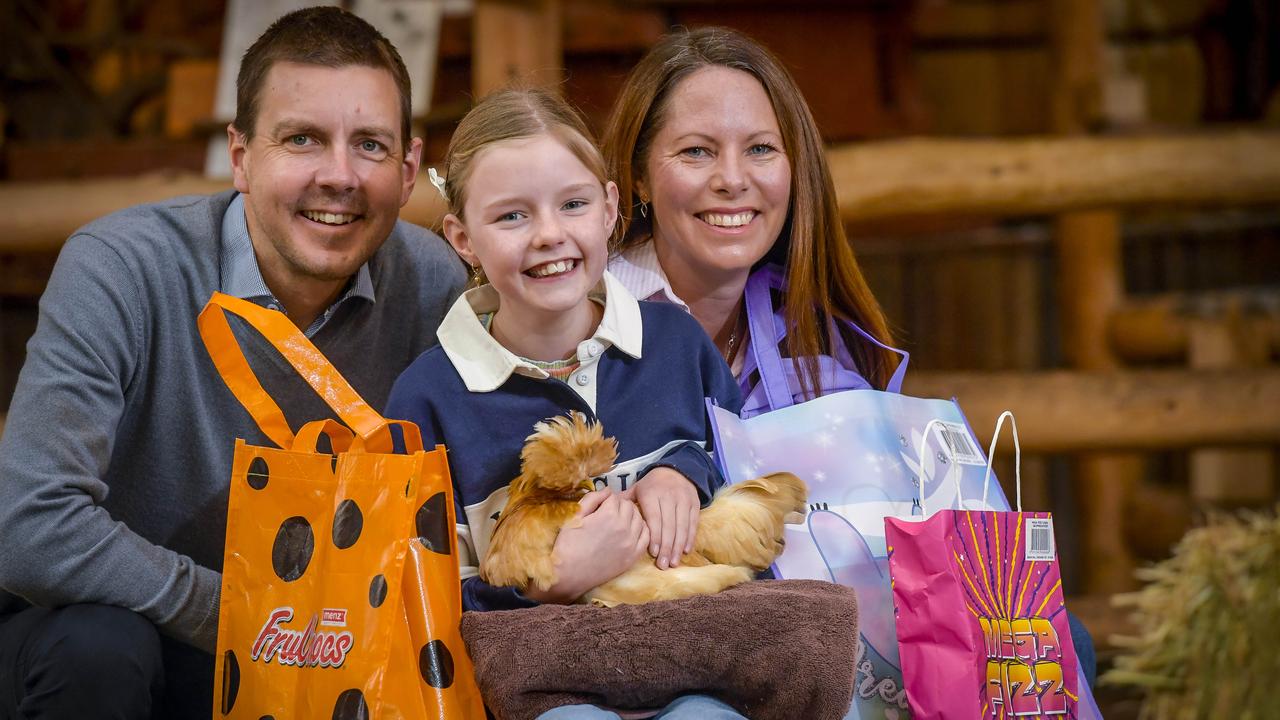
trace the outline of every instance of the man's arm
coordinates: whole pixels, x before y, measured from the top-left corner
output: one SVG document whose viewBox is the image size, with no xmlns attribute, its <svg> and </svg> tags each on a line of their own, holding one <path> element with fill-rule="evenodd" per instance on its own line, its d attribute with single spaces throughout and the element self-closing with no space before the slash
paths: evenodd
<svg viewBox="0 0 1280 720">
<path fill-rule="evenodd" d="M 143 360 L 144 334 L 152 332 L 133 271 L 112 248 L 90 235 L 73 236 L 64 247 L 42 300 L 37 331 L 30 342 L 0 446 L 0 575 L 0 587 L 39 605 L 55 607 L 75 603 L 96 603 L 124 607 L 144 615 L 168 635 L 211 652 L 215 644 L 220 576 L 189 558 L 149 542 L 115 519 L 101 505 L 109 490 L 103 479 L 111 462 L 118 424 L 124 414 L 126 389 L 131 389 Z"/>
</svg>

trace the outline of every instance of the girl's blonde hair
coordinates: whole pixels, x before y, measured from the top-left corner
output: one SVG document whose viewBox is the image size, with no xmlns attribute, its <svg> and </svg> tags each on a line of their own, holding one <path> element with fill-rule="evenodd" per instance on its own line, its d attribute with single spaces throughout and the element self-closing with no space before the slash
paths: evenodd
<svg viewBox="0 0 1280 720">
<path fill-rule="evenodd" d="M 604 186 L 607 181 L 603 157 L 581 115 L 567 102 L 552 92 L 542 89 L 504 89 L 486 96 L 470 110 L 455 130 L 446 153 L 444 193 L 450 212 L 460 219 L 465 219 L 466 185 L 476 157 L 488 145 L 506 140 L 527 138 L 546 134 L 558 139 Z"/>
</svg>

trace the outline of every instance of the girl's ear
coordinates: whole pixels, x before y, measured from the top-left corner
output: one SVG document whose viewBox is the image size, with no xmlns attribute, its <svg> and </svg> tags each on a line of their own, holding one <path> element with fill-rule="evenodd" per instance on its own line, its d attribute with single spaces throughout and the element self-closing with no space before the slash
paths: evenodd
<svg viewBox="0 0 1280 720">
<path fill-rule="evenodd" d="M 607 236 L 611 236 L 619 220 L 619 195 L 617 185 L 612 181 L 608 181 L 605 186 L 605 193 L 607 225 L 605 229 Z"/>
<path fill-rule="evenodd" d="M 473 267 L 479 267 L 479 259 L 473 251 L 469 235 L 464 224 L 456 215 L 449 213 L 443 219 L 442 229 L 446 239 L 461 258 L 469 265 Z"/>
</svg>

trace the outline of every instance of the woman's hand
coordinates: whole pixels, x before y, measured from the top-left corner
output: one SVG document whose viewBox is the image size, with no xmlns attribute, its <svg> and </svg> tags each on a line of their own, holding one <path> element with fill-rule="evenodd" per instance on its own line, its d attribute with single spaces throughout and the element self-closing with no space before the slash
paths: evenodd
<svg viewBox="0 0 1280 720">
<path fill-rule="evenodd" d="M 648 551 L 656 560 L 657 568 L 662 569 L 678 566 L 682 555 L 691 551 L 694 543 L 700 510 L 700 505 L 697 489 L 689 479 L 679 472 L 669 467 L 661 466 L 651 470 L 624 495 L 631 495 L 639 506 L 648 529 L 650 538 Z"/>
<path fill-rule="evenodd" d="M 558 575 L 556 584 L 544 592 L 533 586 L 525 590 L 525 596 L 542 603 L 568 604 L 575 601 L 589 590 L 621 574 L 643 557 L 649 544 L 649 531 L 635 504 L 621 494 L 606 489 L 589 493 L 580 500 L 578 513 L 560 530 L 553 549 Z"/>
</svg>

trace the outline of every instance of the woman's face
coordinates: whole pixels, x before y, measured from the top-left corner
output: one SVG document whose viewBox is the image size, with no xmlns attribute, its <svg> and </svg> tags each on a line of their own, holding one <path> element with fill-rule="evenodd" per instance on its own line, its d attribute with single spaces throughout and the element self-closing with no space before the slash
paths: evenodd
<svg viewBox="0 0 1280 720">
<path fill-rule="evenodd" d="M 791 171 L 776 116 L 763 86 L 749 73 L 721 66 L 708 66 L 686 77 L 673 90 L 648 155 L 643 180 L 637 184 L 643 196 L 650 198 L 655 247 L 668 275 L 685 271 L 712 278 L 745 273 L 771 249 L 786 219 L 790 198 Z"/>
</svg>

